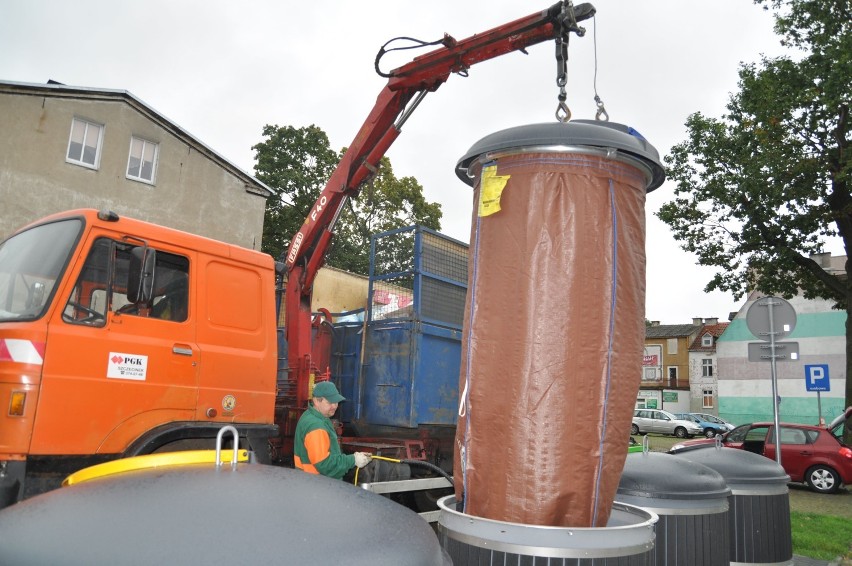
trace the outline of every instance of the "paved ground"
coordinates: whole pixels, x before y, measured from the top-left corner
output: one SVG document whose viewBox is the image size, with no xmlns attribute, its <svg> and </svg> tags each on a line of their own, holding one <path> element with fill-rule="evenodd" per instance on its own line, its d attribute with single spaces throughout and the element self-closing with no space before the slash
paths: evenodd
<svg viewBox="0 0 852 566">
<path fill-rule="evenodd" d="M 838 493 L 827 495 L 813 492 L 803 485 L 797 484 L 788 484 L 790 495 L 790 502 L 791 510 L 799 512 L 809 512 L 830 515 L 852 519 L 852 492 L 848 487 L 842 488 Z"/>
<path fill-rule="evenodd" d="M 794 556 L 793 559 L 793 566 L 837 566 L 837 562 L 831 562 L 813 559 L 808 557 Z"/>
</svg>

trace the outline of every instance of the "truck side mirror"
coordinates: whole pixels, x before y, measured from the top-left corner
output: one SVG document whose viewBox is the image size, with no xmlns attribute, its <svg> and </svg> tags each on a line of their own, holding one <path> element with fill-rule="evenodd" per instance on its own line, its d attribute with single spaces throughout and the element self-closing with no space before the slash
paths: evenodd
<svg viewBox="0 0 852 566">
<path fill-rule="evenodd" d="M 128 276 L 128 280 L 127 297 L 129 302 L 147 304 L 152 300 L 153 296 L 154 271 L 156 259 L 156 251 L 145 246 L 133 248 L 130 253 L 130 262 Z"/>
</svg>

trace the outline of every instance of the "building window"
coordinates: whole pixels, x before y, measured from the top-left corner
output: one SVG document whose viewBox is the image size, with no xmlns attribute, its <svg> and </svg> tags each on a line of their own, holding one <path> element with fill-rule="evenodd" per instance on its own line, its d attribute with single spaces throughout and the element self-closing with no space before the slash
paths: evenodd
<svg viewBox="0 0 852 566">
<path fill-rule="evenodd" d="M 713 391 L 709 389 L 703 389 L 703 409 L 710 409 L 714 408 L 714 398 Z"/>
<path fill-rule="evenodd" d="M 713 345 L 713 336 L 710 334 L 705 334 L 702 338 L 702 347 L 712 347 Z"/>
<path fill-rule="evenodd" d="M 668 338 L 667 341 L 667 354 L 672 355 L 677 354 L 678 350 L 678 342 L 677 338 Z"/>
<path fill-rule="evenodd" d="M 66 161 L 75 164 L 94 169 L 99 168 L 100 155 L 104 129 L 103 125 L 96 124 L 79 118 L 73 118 L 67 153 Z"/>
<path fill-rule="evenodd" d="M 702 377 L 713 377 L 713 358 L 707 358 L 702 360 Z"/>
<path fill-rule="evenodd" d="M 667 368 L 668 372 L 668 377 L 671 384 L 676 384 L 678 377 L 678 366 L 670 366 Z"/>
<path fill-rule="evenodd" d="M 127 171 L 127 178 L 153 184 L 158 154 L 158 144 L 135 137 L 132 137 L 130 147 Z"/>
</svg>

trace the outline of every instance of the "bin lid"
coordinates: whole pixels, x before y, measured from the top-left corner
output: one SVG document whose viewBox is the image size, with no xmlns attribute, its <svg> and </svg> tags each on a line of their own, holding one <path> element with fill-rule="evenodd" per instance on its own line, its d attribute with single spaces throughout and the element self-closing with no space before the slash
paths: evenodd
<svg viewBox="0 0 852 566">
<path fill-rule="evenodd" d="M 777 462 L 758 454 L 744 450 L 712 445 L 704 447 L 673 454 L 674 457 L 702 464 L 719 472 L 725 479 L 728 485 L 734 493 L 741 489 L 750 489 L 762 486 L 783 486 L 785 491 L 790 478 Z"/>
<path fill-rule="evenodd" d="M 347 483 L 293 469 L 263 465 L 237 464 L 234 469 L 229 463 L 220 467 L 204 464 L 130 471 L 87 480 L 25 500 L 0 511 L 0 564 L 124 565 L 129 564 L 162 564 L 205 565 L 221 563 L 224 558 L 235 563 L 274 564 L 337 563 L 368 565 L 446 565 L 445 555 L 429 524 L 414 512 L 390 500 Z"/>
<path fill-rule="evenodd" d="M 665 172 L 657 150 L 637 131 L 629 126 L 617 123 L 592 120 L 573 120 L 565 123 L 559 122 L 532 124 L 513 127 L 490 134 L 476 142 L 457 163 L 456 170 L 457 176 L 468 185 L 473 185 L 473 180 L 468 174 L 468 169 L 474 161 L 484 154 L 492 152 L 535 147 L 553 146 L 572 147 L 588 147 L 598 149 L 612 149 L 635 158 L 644 163 L 651 171 L 652 177 L 645 191 L 650 192 L 659 187 L 665 180 Z"/>
<path fill-rule="evenodd" d="M 618 496 L 629 496 L 650 499 L 704 500 L 725 498 L 730 494 L 730 490 L 721 474 L 707 466 L 686 460 L 673 458 L 669 453 L 628 453 L 617 492 Z"/>
</svg>

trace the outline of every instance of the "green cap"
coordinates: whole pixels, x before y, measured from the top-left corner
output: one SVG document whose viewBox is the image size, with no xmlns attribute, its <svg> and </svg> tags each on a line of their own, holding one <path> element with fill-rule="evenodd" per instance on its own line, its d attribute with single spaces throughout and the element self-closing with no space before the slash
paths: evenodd
<svg viewBox="0 0 852 566">
<path fill-rule="evenodd" d="M 337 403 L 347 400 L 339 392 L 333 383 L 329 381 L 326 381 L 315 384 L 313 391 L 313 397 L 322 397 L 332 403 Z"/>
</svg>

